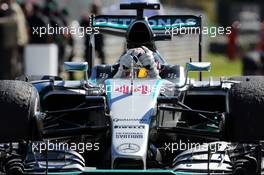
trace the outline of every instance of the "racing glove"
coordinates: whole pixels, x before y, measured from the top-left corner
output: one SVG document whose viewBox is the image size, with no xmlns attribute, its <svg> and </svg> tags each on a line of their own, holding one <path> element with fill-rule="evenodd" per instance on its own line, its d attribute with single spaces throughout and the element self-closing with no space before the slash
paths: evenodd
<svg viewBox="0 0 264 175">
<path fill-rule="evenodd" d="M 142 50 L 143 48 L 144 52 L 139 58 L 140 63 L 141 61 L 142 66 L 148 70 L 148 74 L 150 78 L 160 78 L 159 75 L 156 62 L 155 61 L 154 57 L 153 52 L 148 49 L 147 47 L 143 46 L 142 45 Z"/>
<path fill-rule="evenodd" d="M 144 52 L 145 51 L 141 48 L 135 48 L 133 49 L 129 49 L 126 54 L 122 55 L 120 58 L 119 63 L 120 65 L 118 71 L 115 75 L 114 78 L 120 78 L 125 77 L 126 71 L 127 70 L 131 69 L 131 65 L 133 61 L 133 65 L 135 61 L 133 57 L 135 56 L 137 57 L 143 54 Z"/>
</svg>

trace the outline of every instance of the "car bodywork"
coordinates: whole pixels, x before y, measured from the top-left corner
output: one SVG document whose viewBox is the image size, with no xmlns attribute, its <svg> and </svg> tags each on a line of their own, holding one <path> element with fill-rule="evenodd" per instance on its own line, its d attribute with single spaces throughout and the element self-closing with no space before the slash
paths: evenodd
<svg viewBox="0 0 264 175">
<path fill-rule="evenodd" d="M 40 115 L 43 120 L 43 128 L 42 132 L 44 140 L 39 142 L 33 141 L 27 149 L 24 163 L 25 173 L 56 173 L 118 174 L 134 173 L 146 174 L 230 174 L 234 173 L 234 166 L 238 157 L 248 154 L 258 154 L 258 143 L 250 144 L 238 144 L 220 141 L 224 140 L 229 141 L 233 138 L 229 135 L 226 123 L 230 112 L 229 105 L 229 91 L 232 85 L 239 82 L 225 79 L 217 81 L 208 80 L 203 82 L 201 72 L 210 70 L 210 64 L 201 62 L 201 35 L 198 42 L 199 54 L 199 63 L 192 62 L 187 64 L 186 69 L 178 65 L 168 65 L 159 54 L 158 58 L 162 65 L 160 75 L 161 79 L 142 79 L 138 78 L 118 79 L 112 78 L 118 68 L 118 64 L 92 66 L 92 57 L 89 66 L 85 63 L 65 63 L 65 69 L 69 71 L 77 71 L 90 72 L 83 80 L 73 81 L 62 80 L 58 77 L 34 78 L 26 78 L 39 92 L 41 107 Z M 151 32 L 161 29 L 165 30 L 166 25 L 149 25 L 142 15 L 144 9 L 158 9 L 158 4 L 134 3 L 120 6 L 126 9 L 137 9 L 138 16 L 100 16 L 94 18 L 94 26 L 107 27 L 126 29 L 129 34 L 134 23 L 147 24 Z M 197 26 L 201 28 L 201 17 L 193 16 L 156 16 L 151 18 L 153 24 L 161 19 L 178 21 L 175 25 Z M 64 143 L 65 145 L 74 143 L 89 143 L 89 150 L 78 153 L 65 146 L 64 149 L 51 149 L 49 143 Z M 111 21 L 119 21 L 123 18 L 127 19 L 134 18 L 132 24 L 127 25 L 112 24 Z M 188 78 L 188 71 L 195 71 L 199 73 L 199 82 Z M 156 33 L 155 40 L 165 40 L 170 37 Z M 41 152 L 39 146 L 34 150 L 32 145 L 45 145 Z M 184 151 L 180 149 L 176 145 L 185 145 Z M 122 35 L 120 31 L 111 31 L 110 32 Z M 186 146 L 192 142 L 197 145 Z"/>
</svg>

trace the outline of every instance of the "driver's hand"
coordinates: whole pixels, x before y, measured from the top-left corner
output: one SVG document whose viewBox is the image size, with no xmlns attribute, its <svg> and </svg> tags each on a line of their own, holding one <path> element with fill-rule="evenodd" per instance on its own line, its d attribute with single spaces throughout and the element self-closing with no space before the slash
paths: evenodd
<svg viewBox="0 0 264 175">
<path fill-rule="evenodd" d="M 136 56 L 137 57 L 143 54 L 144 52 L 145 51 L 141 48 L 133 48 L 135 49 L 130 49 L 125 53 L 127 54 L 122 55 L 120 58 L 119 63 L 120 65 L 118 71 L 114 77 L 115 78 L 120 78 L 125 77 L 126 70 L 127 70 L 131 69 L 131 65 L 133 61 L 133 56 Z"/>
<path fill-rule="evenodd" d="M 148 70 L 148 76 L 151 78 L 159 78 L 159 74 L 158 72 L 157 65 L 155 62 L 154 55 L 153 57 L 153 52 L 146 47 L 144 46 L 142 46 L 142 47 L 130 49 L 125 54 L 120 57 L 119 65 L 120 64 L 118 71 L 114 77 L 114 78 L 118 78 L 125 77 L 126 70 L 132 69 L 131 68 L 131 66 L 132 62 L 136 64 L 139 64 Z M 133 59 L 134 55 L 138 60 L 135 62 L 137 63 L 133 62 L 134 58 Z"/>
<path fill-rule="evenodd" d="M 150 78 L 159 78 L 159 74 L 158 72 L 157 65 L 154 58 L 153 52 L 146 47 L 144 46 L 142 46 L 142 48 L 144 51 L 144 52 L 139 58 L 140 63 L 141 61 L 142 66 L 148 70 L 148 74 Z"/>
<path fill-rule="evenodd" d="M 133 56 L 134 56 L 138 57 L 144 54 L 146 52 L 141 48 L 135 48 L 133 49 L 129 49 L 126 54 L 125 53 L 122 57 L 121 55 L 120 61 L 120 65 L 122 69 L 129 69 L 131 68 L 131 64 L 133 60 Z"/>
<path fill-rule="evenodd" d="M 131 68 L 131 64 L 134 63 L 136 63 L 134 59 L 132 58 L 135 56 L 137 57 L 141 55 L 145 52 L 142 48 L 135 48 L 133 49 L 129 49 L 126 54 L 122 55 L 120 59 L 120 64 L 121 68 L 125 69 L 129 69 Z"/>
<path fill-rule="evenodd" d="M 123 70 L 131 68 L 132 56 L 129 54 L 127 53 L 125 54 L 120 57 L 120 62 L 119 60 L 120 67 L 118 68 L 125 69 Z"/>
<path fill-rule="evenodd" d="M 132 56 L 140 57 L 141 55 L 145 53 L 144 49 L 140 47 L 139 48 L 135 48 L 131 49 L 128 50 L 127 53 L 128 54 Z"/>
</svg>

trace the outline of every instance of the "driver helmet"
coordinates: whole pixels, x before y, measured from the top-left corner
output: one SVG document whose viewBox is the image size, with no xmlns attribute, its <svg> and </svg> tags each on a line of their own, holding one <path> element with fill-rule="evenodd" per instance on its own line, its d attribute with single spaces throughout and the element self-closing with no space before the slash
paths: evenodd
<svg viewBox="0 0 264 175">
<path fill-rule="evenodd" d="M 131 25 L 132 26 L 128 29 L 127 36 L 127 49 L 137 48 L 140 47 L 144 46 L 154 52 L 156 51 L 156 47 L 154 43 L 153 34 L 152 30 L 149 26 L 147 22 L 144 20 L 140 21 L 137 21 Z"/>
</svg>

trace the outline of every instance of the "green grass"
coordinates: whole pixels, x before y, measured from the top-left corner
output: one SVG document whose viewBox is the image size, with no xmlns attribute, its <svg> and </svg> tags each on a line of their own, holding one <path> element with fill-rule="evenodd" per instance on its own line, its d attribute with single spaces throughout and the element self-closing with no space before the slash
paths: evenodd
<svg viewBox="0 0 264 175">
<path fill-rule="evenodd" d="M 224 55 L 216 54 L 210 54 L 210 52 L 204 60 L 205 61 L 211 62 L 212 67 L 210 72 L 203 72 L 203 76 L 204 78 L 213 77 L 226 77 L 237 76 L 242 75 L 242 64 L 240 59 L 239 58 L 235 59 L 237 60 L 231 61 L 226 57 Z M 193 78 L 197 78 L 198 77 L 198 73 L 192 72 L 188 75 Z"/>
</svg>

